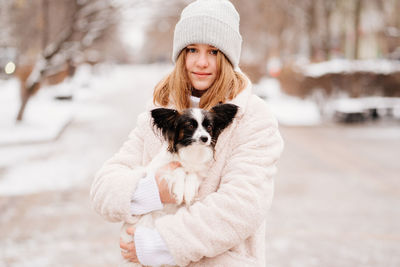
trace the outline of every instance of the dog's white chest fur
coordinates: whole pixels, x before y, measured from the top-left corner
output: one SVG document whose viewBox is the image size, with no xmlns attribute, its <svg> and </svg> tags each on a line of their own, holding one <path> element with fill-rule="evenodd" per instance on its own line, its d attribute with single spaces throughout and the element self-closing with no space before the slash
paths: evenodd
<svg viewBox="0 0 400 267">
<path fill-rule="evenodd" d="M 192 145 L 185 147 L 180 148 L 178 152 L 173 154 L 167 151 L 167 147 L 165 145 L 162 149 L 160 153 L 156 155 L 147 167 L 148 173 L 154 173 L 161 167 L 169 163 L 174 161 L 179 162 L 182 166 L 183 170 L 187 173 L 195 173 L 201 176 L 208 170 L 213 160 L 213 148 L 199 144 L 192 144 Z"/>
<path fill-rule="evenodd" d="M 179 161 L 182 165 L 186 172 L 187 172 L 200 173 L 207 171 L 213 159 L 213 150 L 208 146 L 197 144 L 195 144 L 190 146 L 181 148 L 178 152 Z"/>
</svg>

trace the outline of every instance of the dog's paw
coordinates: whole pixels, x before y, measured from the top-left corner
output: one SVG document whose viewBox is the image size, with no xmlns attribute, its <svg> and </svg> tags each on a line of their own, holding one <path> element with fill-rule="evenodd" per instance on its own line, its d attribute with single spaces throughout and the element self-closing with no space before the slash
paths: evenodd
<svg viewBox="0 0 400 267">
<path fill-rule="evenodd" d="M 189 206 L 193 203 L 195 199 L 195 195 L 194 190 L 189 189 L 185 187 L 186 189 L 185 188 L 184 199 L 185 205 L 188 207 Z"/>
<path fill-rule="evenodd" d="M 173 171 L 173 178 L 170 187 L 170 191 L 175 199 L 176 200 L 176 204 L 180 205 L 183 201 L 185 188 L 185 175 L 186 175 L 183 169 L 184 168 L 178 168 Z"/>
<path fill-rule="evenodd" d="M 199 186 L 199 182 L 196 174 L 188 174 L 186 177 L 185 182 L 185 186 L 184 199 L 186 206 L 189 206 L 194 202 L 197 195 Z"/>
<path fill-rule="evenodd" d="M 196 194 L 197 189 L 195 185 L 193 183 L 187 182 L 185 184 L 184 201 L 186 206 L 189 206 L 194 202 Z"/>
<path fill-rule="evenodd" d="M 175 182 L 172 190 L 172 194 L 175 200 L 177 205 L 183 204 L 182 203 L 183 201 L 184 185 L 183 183 L 177 182 L 176 184 Z"/>
</svg>

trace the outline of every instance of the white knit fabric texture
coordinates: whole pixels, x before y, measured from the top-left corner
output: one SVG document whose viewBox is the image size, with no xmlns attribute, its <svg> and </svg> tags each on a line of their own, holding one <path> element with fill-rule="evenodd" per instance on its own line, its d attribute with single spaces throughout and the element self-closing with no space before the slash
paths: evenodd
<svg viewBox="0 0 400 267">
<path fill-rule="evenodd" d="M 172 60 L 175 62 L 180 53 L 187 45 L 199 43 L 212 45 L 216 47 L 226 55 L 234 68 L 238 67 L 241 51 L 242 38 L 239 31 L 240 16 L 233 5 L 227 0 L 198 0 L 188 5 L 182 12 L 180 19 L 175 28 L 174 34 L 173 51 Z"/>
<path fill-rule="evenodd" d="M 163 205 L 160 199 L 158 187 L 155 178 L 154 174 L 149 174 L 147 177 L 139 180 L 137 187 L 133 195 L 131 202 L 131 214 L 136 215 L 140 215 L 145 214 L 151 212 L 155 210 L 159 210 L 163 208 Z"/>
<path fill-rule="evenodd" d="M 142 265 L 151 266 L 172 265 L 176 265 L 174 258 L 172 256 L 168 250 L 166 245 L 164 241 L 160 235 L 157 230 L 139 226 L 135 231 L 134 239 L 135 243 L 137 256 L 139 261 Z"/>
</svg>

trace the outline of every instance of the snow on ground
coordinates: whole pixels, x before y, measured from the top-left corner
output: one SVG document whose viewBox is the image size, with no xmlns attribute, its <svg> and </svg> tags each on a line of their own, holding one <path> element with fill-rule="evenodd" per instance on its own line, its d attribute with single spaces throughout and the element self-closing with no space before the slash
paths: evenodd
<svg viewBox="0 0 400 267">
<path fill-rule="evenodd" d="M 281 125 L 292 126 L 307 126 L 318 125 L 325 121 L 331 119 L 338 113 L 365 113 L 368 115 L 371 110 L 375 108 L 380 117 L 388 116 L 396 120 L 400 119 L 400 97 L 388 97 L 372 96 L 355 98 L 351 98 L 345 94 L 339 94 L 336 96 L 328 97 L 321 91 L 315 91 L 313 95 L 307 98 L 303 99 L 285 94 L 281 89 L 279 80 L 271 78 L 263 78 L 259 83 L 254 85 L 254 93 L 266 100 Z"/>
<path fill-rule="evenodd" d="M 320 123 L 321 119 L 318 107 L 315 102 L 309 100 L 305 100 L 287 95 L 281 91 L 279 80 L 268 78 L 264 78 L 259 83 L 254 86 L 254 93 L 265 99 L 278 120 L 280 124 L 293 126 L 306 125 L 316 125 Z"/>
<path fill-rule="evenodd" d="M 7 82 L 1 81 L 0 86 L 1 90 L 0 109 L 1 114 L 0 121 L 0 126 L 2 130 L 0 133 L 0 145 L 7 145 L 36 142 L 42 142 L 54 139 L 59 135 L 61 131 L 71 119 L 72 114 L 71 105 L 65 105 L 65 103 L 57 103 L 53 101 L 50 102 L 42 97 L 34 97 L 33 103 L 32 105 L 29 101 L 26 110 L 24 120 L 22 123 L 16 123 L 15 118 L 16 118 L 19 106 L 19 92 L 18 88 L 19 84 L 15 78 Z"/>
<path fill-rule="evenodd" d="M 153 87 L 170 69 L 170 65 L 126 66 L 115 66 L 107 65 L 94 68 L 87 66 L 80 67 L 75 78 L 58 86 L 43 88 L 28 102 L 25 120 L 17 126 L 14 121 L 18 106 L 18 84 L 15 80 L 1 81 L 0 86 L 0 125 L 1 129 L 0 140 L 0 195 L 16 195 L 33 193 L 50 190 L 63 190 L 79 185 L 92 178 L 93 173 L 114 151 L 126 137 L 129 131 L 135 124 L 137 115 L 144 109 L 146 101 L 150 98 Z M 56 101 L 54 97 L 61 94 L 73 94 L 73 101 Z M 122 132 L 124 136 L 114 136 L 112 129 L 117 133 Z M 102 149 L 96 149 L 100 144 Z"/>
</svg>

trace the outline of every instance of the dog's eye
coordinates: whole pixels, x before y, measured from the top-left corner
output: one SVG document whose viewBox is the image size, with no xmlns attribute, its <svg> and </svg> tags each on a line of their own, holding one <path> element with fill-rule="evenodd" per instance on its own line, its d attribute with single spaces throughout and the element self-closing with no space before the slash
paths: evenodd
<svg viewBox="0 0 400 267">
<path fill-rule="evenodd" d="M 186 128 L 189 130 L 193 130 L 194 128 L 194 127 L 193 123 L 189 122 L 187 123 L 186 124 Z"/>
<path fill-rule="evenodd" d="M 209 133 L 210 132 L 212 131 L 212 126 L 210 125 L 208 125 L 206 129 Z"/>
</svg>

